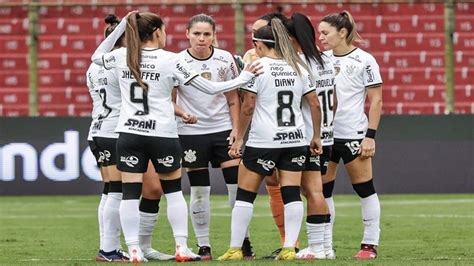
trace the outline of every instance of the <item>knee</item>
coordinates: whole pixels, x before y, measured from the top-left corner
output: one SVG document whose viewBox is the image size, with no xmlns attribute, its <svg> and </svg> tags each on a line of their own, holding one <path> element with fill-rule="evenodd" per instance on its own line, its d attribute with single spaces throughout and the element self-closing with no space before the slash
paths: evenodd
<svg viewBox="0 0 474 266">
<path fill-rule="evenodd" d="M 353 187 L 357 194 L 362 198 L 366 198 L 376 193 L 375 188 L 373 183 L 373 179 L 369 180 L 369 181 L 357 184 L 352 184 Z"/>
<path fill-rule="evenodd" d="M 282 186 L 281 189 L 282 198 L 285 205 L 292 202 L 301 201 L 300 192 L 300 187 L 298 186 Z"/>
</svg>

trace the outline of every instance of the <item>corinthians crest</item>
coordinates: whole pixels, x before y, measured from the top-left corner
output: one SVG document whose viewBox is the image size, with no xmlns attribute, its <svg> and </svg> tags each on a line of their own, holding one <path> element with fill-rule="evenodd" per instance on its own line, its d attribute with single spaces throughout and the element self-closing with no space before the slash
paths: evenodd
<svg viewBox="0 0 474 266">
<path fill-rule="evenodd" d="M 190 163 L 195 162 L 197 158 L 196 155 L 196 151 L 194 151 L 190 149 L 186 151 L 184 151 L 185 157 L 184 155 L 184 159 L 185 161 Z"/>
</svg>

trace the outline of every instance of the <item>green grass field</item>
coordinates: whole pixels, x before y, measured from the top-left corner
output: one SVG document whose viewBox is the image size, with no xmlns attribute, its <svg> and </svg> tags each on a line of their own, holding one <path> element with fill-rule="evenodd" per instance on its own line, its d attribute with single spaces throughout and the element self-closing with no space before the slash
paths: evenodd
<svg viewBox="0 0 474 266">
<path fill-rule="evenodd" d="M 265 260 L 257 260 L 250 262 L 195 262 L 202 265 L 219 265 L 223 264 L 242 265 L 268 265 L 272 263 L 284 264 L 353 265 L 474 265 L 474 194 L 459 194 L 455 195 L 440 194 L 436 195 L 381 195 L 382 211 L 382 232 L 378 259 L 370 262 L 356 262 L 351 257 L 358 249 L 362 233 L 362 225 L 358 197 L 345 195 L 336 197 L 336 220 L 334 242 L 338 257 L 336 261 L 300 262 L 277 262 Z M 0 265 L 22 264 L 27 265 L 74 265 L 95 264 L 94 257 L 98 248 L 98 230 L 96 212 L 98 201 L 98 196 L 76 196 L 34 197 L 0 197 Z M 265 256 L 280 245 L 277 231 L 270 214 L 267 195 L 260 195 L 256 200 L 254 215 L 251 225 L 251 239 L 257 256 Z M 212 207 L 211 241 L 215 258 L 227 249 L 230 238 L 230 211 L 227 205 L 226 196 L 212 196 Z M 160 211 L 160 216 L 153 241 L 154 247 L 169 253 L 173 252 L 174 244 L 170 227 L 166 218 L 166 203 L 163 199 Z M 197 250 L 190 222 L 190 231 L 189 246 Z M 301 245 L 306 247 L 306 235 L 304 225 L 300 234 Z M 151 264 L 172 265 L 176 264 L 175 262 Z"/>
</svg>

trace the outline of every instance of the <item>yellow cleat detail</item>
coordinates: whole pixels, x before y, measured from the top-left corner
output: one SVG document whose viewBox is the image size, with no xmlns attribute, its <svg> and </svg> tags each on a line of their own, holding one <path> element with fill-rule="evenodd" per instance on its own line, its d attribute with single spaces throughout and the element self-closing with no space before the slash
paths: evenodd
<svg viewBox="0 0 474 266">
<path fill-rule="evenodd" d="M 238 248 L 230 248 L 221 256 L 216 260 L 222 261 L 229 260 L 243 260 L 243 254 L 240 247 Z"/>
<path fill-rule="evenodd" d="M 276 260 L 295 260 L 296 256 L 296 253 L 294 248 L 282 248 L 281 252 L 278 255 L 275 259 Z"/>
</svg>

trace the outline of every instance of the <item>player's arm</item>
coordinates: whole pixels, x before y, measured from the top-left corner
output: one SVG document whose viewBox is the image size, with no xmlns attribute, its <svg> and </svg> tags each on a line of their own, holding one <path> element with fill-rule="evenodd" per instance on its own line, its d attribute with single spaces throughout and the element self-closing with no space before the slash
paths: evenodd
<svg viewBox="0 0 474 266">
<path fill-rule="evenodd" d="M 367 96 L 370 104 L 368 117 L 369 121 L 366 137 L 362 141 L 360 147 L 359 152 L 362 158 L 367 158 L 375 156 L 375 134 L 380 122 L 382 111 L 383 102 L 382 101 L 382 88 L 381 84 L 376 86 L 367 88 Z"/>
<path fill-rule="evenodd" d="M 237 90 L 232 90 L 234 91 L 227 92 L 224 94 L 227 100 L 227 102 L 229 109 L 232 126 L 232 130 L 229 137 L 229 145 L 231 145 L 235 140 L 237 136 L 239 119 L 240 109 L 240 98 Z"/>
<path fill-rule="evenodd" d="M 321 132 L 320 127 L 321 129 L 321 109 L 318 97 L 315 90 L 312 90 L 304 95 L 304 99 L 310 107 L 311 116 L 313 128 L 313 134 L 312 139 L 310 143 L 310 149 L 313 154 L 322 154 L 322 148 L 320 136 Z"/>
<path fill-rule="evenodd" d="M 238 122 L 238 129 L 237 133 L 236 138 L 229 151 L 229 156 L 233 158 L 239 158 L 241 155 L 241 148 L 243 144 L 245 133 L 246 133 L 252 119 L 253 114 L 255 109 L 256 99 L 256 94 L 252 92 L 243 92 L 243 102 L 241 107 L 240 114 Z"/>
<path fill-rule="evenodd" d="M 193 124 L 197 122 L 197 117 L 184 111 L 181 107 L 176 104 L 177 91 L 177 87 L 175 87 L 172 92 L 172 100 L 174 108 L 175 115 L 179 117 L 181 117 L 182 121 L 187 124 Z"/>
</svg>

